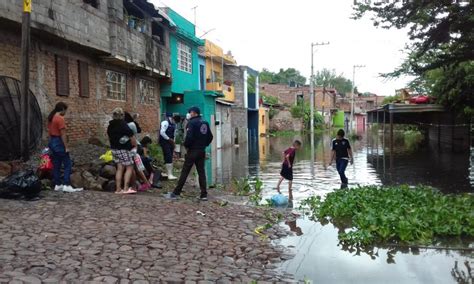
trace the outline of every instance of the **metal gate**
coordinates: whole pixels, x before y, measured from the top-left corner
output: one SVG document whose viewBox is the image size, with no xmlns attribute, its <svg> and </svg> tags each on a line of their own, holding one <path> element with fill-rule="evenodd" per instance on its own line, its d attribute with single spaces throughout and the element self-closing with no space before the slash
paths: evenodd
<svg viewBox="0 0 474 284">
<path fill-rule="evenodd" d="M 0 161 L 14 160 L 21 158 L 20 127 L 20 81 L 10 77 L 0 76 Z M 41 111 L 38 102 L 30 89 L 29 94 L 29 123 L 30 127 L 29 136 L 29 146 L 30 152 L 35 150 L 40 143 L 43 130 L 43 125 Z"/>
</svg>

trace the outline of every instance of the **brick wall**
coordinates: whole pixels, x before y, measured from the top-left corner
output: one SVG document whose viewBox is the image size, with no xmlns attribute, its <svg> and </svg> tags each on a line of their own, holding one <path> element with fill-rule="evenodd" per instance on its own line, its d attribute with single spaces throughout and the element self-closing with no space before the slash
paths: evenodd
<svg viewBox="0 0 474 284">
<path fill-rule="evenodd" d="M 271 84 L 265 83 L 260 85 L 260 90 L 261 94 L 278 98 L 279 104 L 287 106 L 292 106 L 296 104 L 297 98 L 298 95 L 302 95 L 305 102 L 310 102 L 310 86 L 295 87 L 291 87 L 285 84 Z M 319 88 L 315 88 L 315 108 L 318 110 L 322 110 L 324 104 L 325 112 L 332 108 L 336 108 L 337 96 L 334 89 L 327 89 L 325 94 L 323 93 L 323 89 L 318 87 Z"/>
<path fill-rule="evenodd" d="M 116 107 L 121 107 L 130 112 L 140 114 L 139 122 L 144 132 L 155 134 L 159 123 L 159 84 L 157 80 L 129 70 L 116 67 L 101 61 L 97 58 L 87 56 L 82 53 L 71 50 L 64 46 L 47 44 L 33 37 L 30 61 L 30 89 L 36 96 L 46 124 L 46 117 L 57 102 L 63 101 L 69 105 L 66 121 L 68 126 L 68 139 L 73 142 L 84 141 L 91 137 L 105 138 L 105 133 L 108 122 L 111 118 L 111 111 Z M 18 34 L 4 30 L 0 30 L 0 75 L 20 79 L 20 39 Z M 127 74 L 127 101 L 114 101 L 106 98 L 107 89 L 105 72 L 106 68 Z M 56 96 L 56 79 L 55 58 L 56 54 L 68 57 L 69 67 L 69 83 L 70 91 L 67 97 Z M 154 82 L 154 89 L 156 100 L 154 104 L 150 105 L 140 104 L 138 100 L 138 82 L 140 78 L 147 79 Z M 89 63 L 89 98 L 79 97 L 78 60 Z"/>
</svg>

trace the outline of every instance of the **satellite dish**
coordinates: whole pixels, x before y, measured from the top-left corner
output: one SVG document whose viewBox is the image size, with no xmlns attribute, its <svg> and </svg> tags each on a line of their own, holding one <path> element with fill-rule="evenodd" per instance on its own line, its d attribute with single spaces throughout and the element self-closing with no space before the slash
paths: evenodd
<svg viewBox="0 0 474 284">
<path fill-rule="evenodd" d="M 20 81 L 10 77 L 0 76 L 0 150 L 0 161 L 5 161 L 19 159 L 23 156 L 21 154 L 20 131 L 21 128 L 20 123 Z M 30 89 L 29 94 L 29 123 L 30 127 L 29 136 L 29 148 L 30 152 L 34 151 L 40 144 L 43 130 L 42 114 L 38 103 L 35 96 Z"/>
</svg>

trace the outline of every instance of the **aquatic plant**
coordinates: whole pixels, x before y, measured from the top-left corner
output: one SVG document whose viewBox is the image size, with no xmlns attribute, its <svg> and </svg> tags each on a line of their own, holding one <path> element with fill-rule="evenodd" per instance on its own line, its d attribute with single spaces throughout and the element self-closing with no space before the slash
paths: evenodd
<svg viewBox="0 0 474 284">
<path fill-rule="evenodd" d="M 260 179 L 256 178 L 252 183 L 249 178 L 244 178 L 238 179 L 234 178 L 232 181 L 232 190 L 236 195 L 243 196 L 248 196 L 250 201 L 253 205 L 258 206 L 262 199 L 263 183 Z"/>
<path fill-rule="evenodd" d="M 385 187 L 369 186 L 346 189 L 340 189 L 328 194 L 323 202 L 319 196 L 310 197 L 301 203 L 302 208 L 309 208 L 309 215 L 315 220 L 319 220 L 323 225 L 329 221 L 333 223 L 336 227 L 340 228 L 339 239 L 343 245 L 351 245 L 362 246 L 379 243 L 424 244 L 430 244 L 437 238 L 455 236 L 474 236 L 474 196 L 469 194 L 459 195 L 445 195 L 432 188 L 423 186 L 411 187 L 404 185 L 402 186 Z"/>
</svg>

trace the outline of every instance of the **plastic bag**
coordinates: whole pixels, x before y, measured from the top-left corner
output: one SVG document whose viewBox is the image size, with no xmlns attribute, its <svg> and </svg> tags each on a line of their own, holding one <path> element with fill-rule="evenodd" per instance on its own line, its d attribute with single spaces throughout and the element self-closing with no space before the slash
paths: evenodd
<svg viewBox="0 0 474 284">
<path fill-rule="evenodd" d="M 38 197 L 41 190 L 41 183 L 39 179 L 32 170 L 21 170 L 9 176 L 0 184 L 0 197 L 5 198 L 11 198 L 18 199 L 22 198 L 31 199 Z"/>
<path fill-rule="evenodd" d="M 43 172 L 51 172 L 53 169 L 53 164 L 50 156 L 48 155 L 50 154 L 44 154 L 40 156 L 40 162 L 38 170 L 42 171 Z"/>
<path fill-rule="evenodd" d="M 100 156 L 100 159 L 106 163 L 108 163 L 112 161 L 113 161 L 113 157 L 111 149 L 110 151 L 109 149 L 106 153 Z"/>
<path fill-rule="evenodd" d="M 277 207 L 286 206 L 288 203 L 288 197 L 282 194 L 277 194 L 271 197 L 272 203 L 273 205 Z"/>
</svg>

